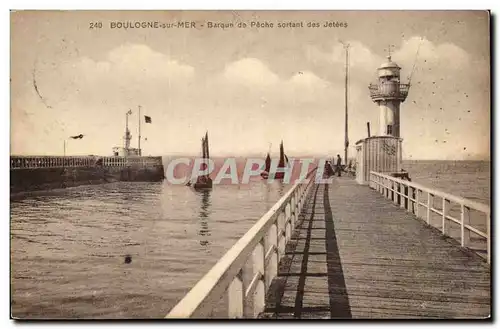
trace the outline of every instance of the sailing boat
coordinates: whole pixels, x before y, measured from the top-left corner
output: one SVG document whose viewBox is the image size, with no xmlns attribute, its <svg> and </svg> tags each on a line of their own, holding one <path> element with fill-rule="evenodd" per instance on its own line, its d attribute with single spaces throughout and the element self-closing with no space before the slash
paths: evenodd
<svg viewBox="0 0 500 329">
<path fill-rule="evenodd" d="M 288 158 L 284 152 L 283 141 L 281 141 L 280 146 L 280 157 L 277 169 L 281 169 L 284 168 L 289 165 L 289 161 Z M 266 159 L 266 164 L 265 171 L 262 172 L 261 175 L 262 178 L 267 179 L 269 176 L 270 169 L 271 163 L 271 159 L 268 151 L 268 153 Z M 274 174 L 274 178 L 277 179 L 283 179 L 285 173 L 283 172 L 278 172 Z"/>
<path fill-rule="evenodd" d="M 284 152 L 283 141 L 281 141 L 280 146 L 280 157 L 277 169 L 281 169 L 288 165 L 288 158 L 285 154 Z M 284 172 L 279 172 L 275 173 L 275 179 L 283 179 L 285 174 Z"/>
<path fill-rule="evenodd" d="M 204 175 L 198 176 L 196 181 L 193 186 L 195 189 L 199 189 L 212 188 L 212 179 L 210 178 L 208 173 L 209 169 L 208 164 L 204 163 L 201 165 L 203 166 L 202 170 L 207 172 Z M 208 131 L 205 136 L 205 137 L 202 138 L 202 155 L 203 159 L 209 159 L 209 150 L 208 135 Z"/>
<path fill-rule="evenodd" d="M 267 154 L 265 161 L 265 168 L 263 172 L 261 173 L 261 177 L 265 179 L 266 179 L 269 177 L 269 173 L 271 164 L 270 152 L 271 146 L 273 144 L 270 144 L 268 153 Z"/>
</svg>

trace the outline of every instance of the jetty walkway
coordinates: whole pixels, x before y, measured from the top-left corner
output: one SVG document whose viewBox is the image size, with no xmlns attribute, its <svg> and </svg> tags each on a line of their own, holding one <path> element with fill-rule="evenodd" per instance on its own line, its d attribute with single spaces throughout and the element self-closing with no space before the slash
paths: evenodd
<svg viewBox="0 0 500 329">
<path fill-rule="evenodd" d="M 490 278 L 489 267 L 476 255 L 463 251 L 458 244 L 443 237 L 439 231 L 430 228 L 407 212 L 365 186 L 359 185 L 351 178 L 333 178 L 331 184 L 318 184 L 313 187 L 313 196 L 308 202 L 301 222 L 287 247 L 277 278 L 273 282 L 267 297 L 265 310 L 261 317 L 290 319 L 297 318 L 464 318 L 486 318 L 490 313 Z"/>
<path fill-rule="evenodd" d="M 326 183 L 317 184 L 311 179 L 295 186 L 262 218 L 245 234 L 195 287 L 173 308 L 166 318 L 206 317 L 214 315 L 210 310 L 218 303 L 224 303 L 227 309 L 225 314 L 231 318 L 300 319 L 349 318 L 487 318 L 491 315 L 489 207 L 372 171 L 369 186 L 359 184 L 350 177 L 333 177 Z"/>
</svg>

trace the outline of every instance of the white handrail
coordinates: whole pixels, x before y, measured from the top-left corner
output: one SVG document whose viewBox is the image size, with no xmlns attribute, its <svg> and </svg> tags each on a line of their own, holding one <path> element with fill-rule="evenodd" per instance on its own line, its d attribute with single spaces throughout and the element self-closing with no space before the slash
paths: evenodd
<svg viewBox="0 0 500 329">
<path fill-rule="evenodd" d="M 238 318 L 246 316 L 257 316 L 264 308 L 265 295 L 272 280 L 277 274 L 279 260 L 284 254 L 284 247 L 290 238 L 299 214 L 302 209 L 309 190 L 314 180 L 310 178 L 317 168 L 309 172 L 305 179 L 300 180 L 263 216 L 259 219 L 255 225 L 246 232 L 168 314 L 165 318 L 187 318 L 196 316 L 220 300 L 223 295 L 227 290 L 229 301 L 228 317 Z M 252 280 L 248 287 L 244 287 L 243 276 L 245 265 L 250 258 L 253 258 L 253 267 Z M 253 294 L 253 304 L 254 308 L 251 313 L 246 306 L 246 298 Z M 265 250 L 265 236 L 269 236 L 271 245 Z"/>
<path fill-rule="evenodd" d="M 400 206 L 410 212 L 412 204 L 414 206 L 415 214 L 418 218 L 425 218 L 428 225 L 430 221 L 431 212 L 440 215 L 442 219 L 441 228 L 443 234 L 449 235 L 449 221 L 453 222 L 460 225 L 461 231 L 460 241 L 463 247 L 468 247 L 470 231 L 485 238 L 487 246 L 487 262 L 490 263 L 491 259 L 491 243 L 490 220 L 490 208 L 488 205 L 453 195 L 412 182 L 377 172 L 370 171 L 370 186 L 388 198 L 392 199 L 397 204 L 399 195 L 400 201 Z M 470 225 L 469 220 L 469 213 L 471 209 L 484 213 L 486 216 L 486 233 Z M 448 215 L 451 201 L 461 206 L 461 218 L 457 219 Z M 433 207 L 433 201 L 434 197 L 442 198 L 442 209 L 438 210 Z M 425 216 L 421 216 L 419 212 L 419 206 L 424 206 L 427 210 Z M 427 198 L 426 202 L 421 202 L 421 192 L 427 193 Z M 401 185 L 407 188 L 402 190 Z M 406 199 L 406 206 L 403 201 Z"/>
</svg>

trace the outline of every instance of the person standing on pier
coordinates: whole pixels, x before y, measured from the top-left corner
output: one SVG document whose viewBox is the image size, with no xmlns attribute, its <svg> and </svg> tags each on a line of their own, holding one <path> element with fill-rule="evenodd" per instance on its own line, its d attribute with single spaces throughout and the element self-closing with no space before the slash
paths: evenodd
<svg viewBox="0 0 500 329">
<path fill-rule="evenodd" d="M 339 154 L 337 154 L 336 166 L 336 170 L 338 173 L 338 177 L 341 177 L 341 164 L 342 160 Z"/>
</svg>

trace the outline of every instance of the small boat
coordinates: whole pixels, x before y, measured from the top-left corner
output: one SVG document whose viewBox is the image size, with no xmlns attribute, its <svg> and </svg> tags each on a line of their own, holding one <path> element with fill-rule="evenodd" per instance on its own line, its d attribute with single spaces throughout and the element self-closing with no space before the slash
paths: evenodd
<svg viewBox="0 0 500 329">
<path fill-rule="evenodd" d="M 289 161 L 288 158 L 284 152 L 283 141 L 281 141 L 280 146 L 280 157 L 277 169 L 282 169 L 289 165 Z M 271 159 L 268 151 L 268 154 L 266 158 L 266 166 L 265 170 L 261 173 L 261 177 L 265 179 L 269 178 L 270 169 L 271 163 Z M 285 174 L 284 172 L 276 172 L 274 175 L 274 179 L 283 179 Z"/>
<path fill-rule="evenodd" d="M 265 162 L 265 168 L 263 172 L 261 173 L 261 177 L 265 179 L 267 179 L 269 177 L 269 173 L 271 164 L 271 160 L 269 152 L 268 151 L 267 156 Z"/>
<path fill-rule="evenodd" d="M 289 163 L 288 164 L 288 159 L 284 152 L 283 141 L 281 141 L 280 146 L 280 158 L 277 169 L 282 169 L 286 167 Z M 274 177 L 276 178 L 274 179 L 283 179 L 285 174 L 284 172 L 277 172 Z"/>
<path fill-rule="evenodd" d="M 212 184 L 212 180 L 209 176 L 208 171 L 209 170 L 208 165 L 204 163 L 203 165 L 202 163 L 202 169 L 203 171 L 207 170 L 205 174 L 197 177 L 196 182 L 193 184 L 188 183 L 188 185 L 192 185 L 194 189 L 203 189 L 212 188 L 213 182 Z M 205 137 L 202 138 L 202 155 L 203 159 L 209 159 L 209 150 L 208 135 L 208 131 L 205 136 Z"/>
</svg>

